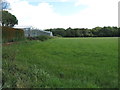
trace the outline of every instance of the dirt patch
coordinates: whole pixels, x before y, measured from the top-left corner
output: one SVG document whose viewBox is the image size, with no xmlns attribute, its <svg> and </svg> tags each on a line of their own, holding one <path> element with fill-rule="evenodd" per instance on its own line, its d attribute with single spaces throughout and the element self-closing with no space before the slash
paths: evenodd
<svg viewBox="0 0 120 90">
<path fill-rule="evenodd" d="M 19 42 L 8 42 L 1 45 L 6 46 L 8 46 L 13 44 L 17 44 Z"/>
</svg>

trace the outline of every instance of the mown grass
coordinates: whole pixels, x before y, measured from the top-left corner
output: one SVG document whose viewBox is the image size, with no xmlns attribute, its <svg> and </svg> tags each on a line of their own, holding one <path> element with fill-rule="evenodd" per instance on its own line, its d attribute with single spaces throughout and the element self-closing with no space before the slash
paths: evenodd
<svg viewBox="0 0 120 90">
<path fill-rule="evenodd" d="M 55 38 L 57 39 L 53 39 L 42 42 L 40 41 L 24 41 L 17 44 L 13 44 L 8 46 L 3 46 L 3 55 L 2 53 L 3 59 L 3 87 L 17 87 L 22 88 L 26 87 L 30 88 L 35 87 L 56 88 L 113 88 L 118 87 L 118 42 L 117 38 Z"/>
</svg>

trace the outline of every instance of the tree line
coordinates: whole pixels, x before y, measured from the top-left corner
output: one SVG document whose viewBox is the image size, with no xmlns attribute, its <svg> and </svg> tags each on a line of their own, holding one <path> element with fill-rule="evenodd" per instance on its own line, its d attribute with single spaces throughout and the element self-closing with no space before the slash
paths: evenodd
<svg viewBox="0 0 120 90">
<path fill-rule="evenodd" d="M 62 28 L 56 28 L 50 29 L 46 29 L 46 31 L 51 31 L 52 32 L 54 36 L 69 37 L 118 37 L 120 35 L 120 31 L 119 33 L 120 28 L 116 27 L 112 27 L 108 26 L 109 27 L 96 27 L 91 29 L 85 28 L 70 28 L 70 27 L 66 29 Z"/>
</svg>

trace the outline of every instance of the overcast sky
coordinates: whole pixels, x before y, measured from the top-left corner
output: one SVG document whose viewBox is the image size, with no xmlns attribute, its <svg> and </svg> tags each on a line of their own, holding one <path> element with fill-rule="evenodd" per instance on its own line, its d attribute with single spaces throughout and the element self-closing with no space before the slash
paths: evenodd
<svg viewBox="0 0 120 90">
<path fill-rule="evenodd" d="M 18 26 L 31 26 L 36 27 L 40 29 L 55 28 L 66 28 L 70 27 L 73 28 L 92 28 L 98 26 L 102 26 L 100 27 L 107 26 L 118 26 L 118 1 L 120 0 L 8 0 L 6 1 L 10 2 L 11 8 L 10 12 L 16 16 L 19 22 L 18 21 Z"/>
</svg>

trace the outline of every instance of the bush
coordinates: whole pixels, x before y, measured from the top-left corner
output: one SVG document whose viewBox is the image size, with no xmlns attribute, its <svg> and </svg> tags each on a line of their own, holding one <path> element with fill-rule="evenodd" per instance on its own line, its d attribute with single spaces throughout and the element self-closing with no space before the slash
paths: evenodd
<svg viewBox="0 0 120 90">
<path fill-rule="evenodd" d="M 2 27 L 2 38 L 3 42 L 9 42 L 18 41 L 24 39 L 24 31 L 22 29 L 18 29 L 7 27 Z"/>
<path fill-rule="evenodd" d="M 45 35 L 40 35 L 42 36 L 32 37 L 28 37 L 29 40 L 37 40 L 44 41 L 50 39 L 54 38 L 53 37 Z"/>
<path fill-rule="evenodd" d="M 52 39 L 52 37 L 51 36 L 47 36 L 43 35 L 44 36 L 38 36 L 37 39 L 41 41 L 46 41 L 44 40 Z"/>
</svg>

